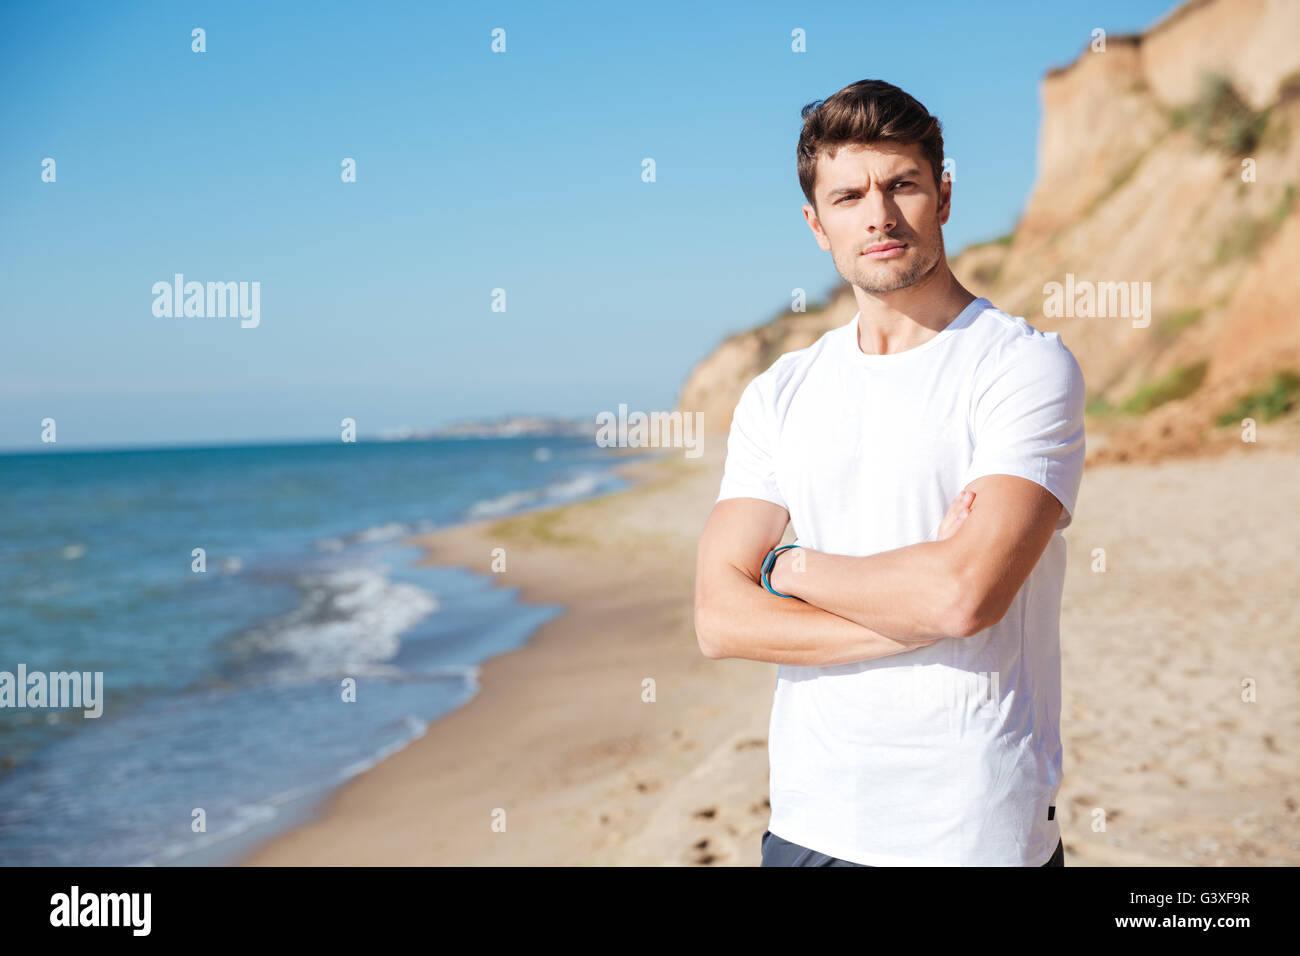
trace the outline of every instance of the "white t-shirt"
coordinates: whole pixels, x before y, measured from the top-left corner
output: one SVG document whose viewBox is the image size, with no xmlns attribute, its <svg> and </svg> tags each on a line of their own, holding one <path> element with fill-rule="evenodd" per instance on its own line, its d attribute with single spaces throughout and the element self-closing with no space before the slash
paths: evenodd
<svg viewBox="0 0 1300 956">
<path fill-rule="evenodd" d="M 1056 850 L 1059 822 L 1047 819 L 1061 781 L 1059 617 L 1067 553 L 1062 531 L 1072 519 L 1084 463 L 1084 383 L 1078 363 L 1056 333 L 1043 333 L 978 297 L 938 334 L 918 347 L 891 355 L 866 354 L 858 347 L 857 316 L 802 349 L 784 354 L 747 386 L 734 412 L 719 499 L 751 496 L 786 507 L 802 545 L 827 553 L 864 556 L 934 539 L 952 499 L 975 478 L 993 473 L 1020 476 L 1046 487 L 1065 506 L 1054 535 L 1002 621 L 968 638 L 948 638 L 903 654 L 837 666 L 780 666 L 769 730 L 771 833 L 816 851 L 864 865 L 1043 865 Z"/>
</svg>

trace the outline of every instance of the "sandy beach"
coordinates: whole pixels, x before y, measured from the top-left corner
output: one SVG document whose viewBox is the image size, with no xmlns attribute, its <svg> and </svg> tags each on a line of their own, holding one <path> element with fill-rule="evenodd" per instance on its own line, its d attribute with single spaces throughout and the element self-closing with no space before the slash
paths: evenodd
<svg viewBox="0 0 1300 956">
<path fill-rule="evenodd" d="M 432 724 L 424 736 L 346 784 L 324 804 L 314 820 L 269 842 L 240 861 L 254 865 L 756 865 L 768 814 L 767 728 L 777 667 L 769 663 L 707 660 L 698 650 L 693 625 L 694 551 L 720 482 L 726 440 L 712 435 L 701 458 L 672 457 L 623 466 L 636 486 L 614 495 L 504 519 L 459 526 L 419 538 L 431 561 L 492 573 L 494 548 L 505 549 L 498 587 L 520 588 L 522 600 L 566 604 L 568 611 L 542 627 L 525 647 L 490 660 L 481 669 L 482 690 L 470 703 Z M 1088 466 L 1071 528 L 1062 620 L 1064 782 L 1057 806 L 1069 865 L 1300 865 L 1297 743 L 1300 739 L 1300 590 L 1296 570 L 1300 546 L 1300 443 L 1291 424 L 1260 428 L 1259 441 L 1209 458 Z"/>
</svg>

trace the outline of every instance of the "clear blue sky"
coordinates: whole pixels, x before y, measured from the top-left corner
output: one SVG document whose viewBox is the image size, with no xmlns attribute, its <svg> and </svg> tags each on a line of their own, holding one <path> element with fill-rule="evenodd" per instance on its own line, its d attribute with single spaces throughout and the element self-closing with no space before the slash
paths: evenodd
<svg viewBox="0 0 1300 956">
<path fill-rule="evenodd" d="M 1043 72 L 1074 60 L 1099 25 L 1112 33 L 1141 31 L 1177 5 L 1169 0 L 932 3 L 514 4 L 162 3 L 7 4 L 0 13 L 0 299 L 0 447 L 40 449 L 40 419 L 56 418 L 59 447 L 337 437 L 340 418 L 355 417 L 360 438 L 397 424 L 424 426 L 515 411 L 590 416 L 601 410 L 671 408 L 692 366 L 724 338 L 788 308 L 792 288 L 803 287 L 814 302 L 842 281 L 804 224 L 793 156 L 802 106 L 861 78 L 883 78 L 911 92 L 944 122 L 946 153 L 958 161 L 953 215 L 944 233 L 949 252 L 1011 229 L 1033 182 Z M 237 319 L 155 318 L 152 285 L 179 272 L 189 280 L 261 282 L 261 326 L 243 330 Z M 357 159 L 357 183 L 340 183 L 343 158 Z M 191 28 L 206 29 L 207 53 L 191 53 Z M 792 29 L 806 30 L 808 53 L 790 52 Z M 657 183 L 641 182 L 642 157 L 657 161 Z M 491 53 L 491 30 L 506 29 L 507 53 Z M 490 311 L 493 288 L 507 289 L 507 312 Z M 43 158 L 56 159 L 57 183 L 41 182 Z"/>
</svg>

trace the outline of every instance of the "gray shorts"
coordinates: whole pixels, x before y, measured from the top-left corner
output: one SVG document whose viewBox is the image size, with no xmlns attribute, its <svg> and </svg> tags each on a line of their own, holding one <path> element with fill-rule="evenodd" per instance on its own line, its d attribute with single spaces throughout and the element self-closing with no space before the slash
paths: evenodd
<svg viewBox="0 0 1300 956">
<path fill-rule="evenodd" d="M 867 866 L 829 856 L 785 840 L 769 831 L 765 831 L 762 837 L 761 846 L 762 866 Z M 1042 866 L 1064 866 L 1063 841 L 1058 841 L 1058 845 L 1049 861 Z"/>
</svg>

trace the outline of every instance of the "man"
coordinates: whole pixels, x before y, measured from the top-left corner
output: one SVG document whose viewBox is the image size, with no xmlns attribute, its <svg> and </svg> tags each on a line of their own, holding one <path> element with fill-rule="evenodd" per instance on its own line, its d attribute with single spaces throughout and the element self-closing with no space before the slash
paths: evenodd
<svg viewBox="0 0 1300 956">
<path fill-rule="evenodd" d="M 883 81 L 862 81 L 805 108 L 797 162 L 807 223 L 855 294 L 859 313 L 806 348 L 784 354 L 746 386 L 734 413 L 720 492 L 699 544 L 694 621 L 704 655 L 779 663 L 769 734 L 771 818 L 763 840 L 763 865 L 1063 865 L 1063 848 L 1054 812 L 1061 777 L 1059 615 L 1067 548 L 1060 532 L 1071 523 L 1084 461 L 1084 383 L 1077 362 L 1056 333 L 1043 333 L 962 288 L 947 266 L 941 228 L 950 215 L 952 183 L 944 180 L 941 124 L 913 97 Z M 792 520 L 798 545 L 779 552 L 764 585 L 760 569 Z"/>
</svg>

